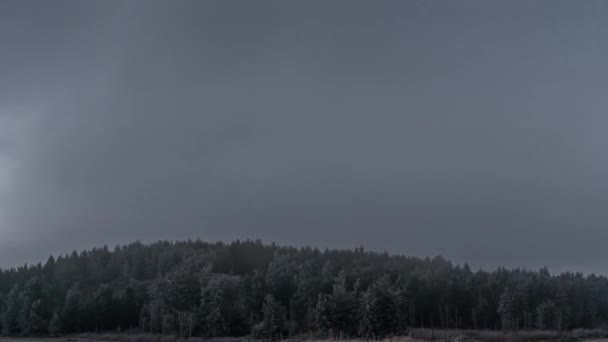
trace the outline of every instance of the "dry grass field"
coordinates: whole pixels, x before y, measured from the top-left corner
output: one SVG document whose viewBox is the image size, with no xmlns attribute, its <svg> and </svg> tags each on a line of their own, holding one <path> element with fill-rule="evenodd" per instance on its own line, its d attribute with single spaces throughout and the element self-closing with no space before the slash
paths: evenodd
<svg viewBox="0 0 608 342">
<path fill-rule="evenodd" d="M 577 330 L 566 332 L 533 330 L 529 331 L 505 332 L 499 331 L 459 330 L 413 329 L 408 336 L 397 336 L 375 340 L 385 342 L 422 342 L 427 341 L 450 342 L 538 342 L 546 341 L 561 342 L 608 342 L 608 331 L 599 329 L 593 330 Z M 136 333 L 91 333 L 89 334 L 80 334 L 67 337 L 51 338 L 0 338 L 0 342 L 264 342 L 244 337 L 229 337 L 210 339 L 195 337 L 185 339 L 169 335 L 160 335 Z M 283 342 L 320 342 L 339 341 L 336 339 L 315 338 L 308 335 L 303 335 L 284 339 Z M 358 339 L 350 339 L 349 342 L 370 342 L 370 340 Z"/>
</svg>

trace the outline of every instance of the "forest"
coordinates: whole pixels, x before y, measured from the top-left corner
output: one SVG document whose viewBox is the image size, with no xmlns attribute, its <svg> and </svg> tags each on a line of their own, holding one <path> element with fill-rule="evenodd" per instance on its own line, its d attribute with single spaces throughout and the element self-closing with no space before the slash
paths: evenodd
<svg viewBox="0 0 608 342">
<path fill-rule="evenodd" d="M 321 250 L 310 247 L 297 248 L 264 243 L 258 240 L 210 243 L 198 240 L 175 242 L 161 241 L 149 244 L 137 242 L 112 248 L 102 247 L 50 258 L 43 263 L 2 270 L 0 274 L 0 322 L 2 334 L 6 336 L 56 336 L 81 332 L 132 331 L 191 337 L 249 336 L 268 339 L 304 334 L 346 337 L 380 337 L 406 334 L 411 328 L 518 330 L 528 329 L 561 330 L 605 327 L 608 323 L 608 279 L 602 276 L 573 273 L 551 274 L 548 269 L 532 270 L 499 268 L 493 271 L 473 270 L 467 265 L 455 265 L 443 257 L 420 258 L 367 251 L 362 247 L 349 250 Z"/>
</svg>

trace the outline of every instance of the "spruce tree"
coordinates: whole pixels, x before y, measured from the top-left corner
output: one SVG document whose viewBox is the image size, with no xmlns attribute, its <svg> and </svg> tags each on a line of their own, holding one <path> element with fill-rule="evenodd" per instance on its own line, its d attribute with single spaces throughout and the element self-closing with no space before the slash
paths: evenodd
<svg viewBox="0 0 608 342">
<path fill-rule="evenodd" d="M 344 272 L 341 272 L 335 280 L 332 293 L 328 296 L 329 316 L 330 325 L 333 332 L 343 337 L 350 336 L 356 332 L 356 326 L 355 322 L 357 310 L 356 290 L 348 290 L 346 284 L 346 278 Z"/>
<path fill-rule="evenodd" d="M 553 301 L 548 300 L 538 305 L 536 311 L 537 321 L 536 325 L 538 329 L 543 330 L 562 330 L 562 323 L 561 314 L 559 310 Z"/>
<path fill-rule="evenodd" d="M 216 278 L 212 280 L 205 286 L 201 290 L 201 301 L 199 309 L 199 314 L 205 328 L 205 335 L 212 337 L 222 336 L 225 329 L 225 322 L 222 314 L 223 296 L 223 291 L 220 280 Z"/>
<path fill-rule="evenodd" d="M 331 309 L 328 298 L 328 294 L 319 294 L 318 296 L 316 305 L 314 311 L 314 318 L 315 324 L 319 330 L 323 333 L 328 333 L 332 327 L 331 320 Z"/>
<path fill-rule="evenodd" d="M 283 313 L 281 309 L 280 304 L 275 300 L 273 295 L 270 294 L 265 297 L 264 303 L 262 308 L 263 320 L 262 324 L 263 330 L 263 336 L 271 340 L 277 339 L 282 336 L 284 326 Z"/>
<path fill-rule="evenodd" d="M 62 331 L 62 324 L 60 316 L 58 310 L 53 311 L 53 315 L 49 324 L 48 330 L 51 337 L 56 337 L 61 335 Z"/>
<path fill-rule="evenodd" d="M 372 289 L 370 288 L 363 292 L 360 298 L 360 302 L 359 306 L 358 317 L 359 324 L 358 328 L 358 332 L 359 336 L 370 339 L 374 337 L 374 306 Z"/>
<path fill-rule="evenodd" d="M 19 313 L 18 318 L 19 329 L 22 336 L 30 336 L 32 333 L 32 329 L 33 327 L 31 319 L 30 314 L 32 310 L 32 301 L 29 296 L 25 295 L 22 299 L 21 305 L 21 309 Z"/>
<path fill-rule="evenodd" d="M 66 293 L 65 301 L 61 315 L 63 319 L 63 328 L 65 333 L 71 333 L 80 331 L 81 327 L 83 311 L 83 300 L 82 295 L 79 284 L 75 283 Z"/>
<path fill-rule="evenodd" d="M 2 331 L 3 335 L 8 336 L 12 336 L 16 335 L 20 333 L 20 325 L 19 318 L 22 307 L 22 302 L 18 285 L 15 285 L 10 291 L 7 297 L 2 313 Z"/>
<path fill-rule="evenodd" d="M 396 334 L 399 328 L 399 309 L 398 305 L 400 300 L 398 292 L 393 285 L 388 275 L 384 275 L 377 280 L 371 287 L 371 296 L 373 324 L 375 336 L 379 337 L 383 337 Z"/>
</svg>

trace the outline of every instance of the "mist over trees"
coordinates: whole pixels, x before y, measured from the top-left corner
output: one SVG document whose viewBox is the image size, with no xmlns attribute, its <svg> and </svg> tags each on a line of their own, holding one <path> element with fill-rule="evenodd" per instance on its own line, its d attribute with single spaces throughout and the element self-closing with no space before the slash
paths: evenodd
<svg viewBox="0 0 608 342">
<path fill-rule="evenodd" d="M 351 250 L 320 250 L 308 247 L 296 248 L 264 244 L 259 241 L 236 241 L 229 244 L 188 241 L 180 242 L 134 243 L 109 250 L 106 246 L 49 259 L 43 264 L 2 270 L 0 274 L 0 326 L 3 336 L 57 336 L 76 332 L 134 330 L 187 337 L 194 336 L 214 337 L 251 335 L 270 339 L 310 332 L 327 336 L 377 337 L 407 333 L 409 328 L 420 327 L 482 329 L 543 329 L 564 330 L 605 326 L 608 322 L 608 279 L 602 276 L 567 273 L 552 276 L 546 268 L 536 271 L 498 269 L 492 272 L 473 271 L 467 266 L 454 265 L 442 257 L 424 259 L 365 251 L 362 247 Z"/>
</svg>

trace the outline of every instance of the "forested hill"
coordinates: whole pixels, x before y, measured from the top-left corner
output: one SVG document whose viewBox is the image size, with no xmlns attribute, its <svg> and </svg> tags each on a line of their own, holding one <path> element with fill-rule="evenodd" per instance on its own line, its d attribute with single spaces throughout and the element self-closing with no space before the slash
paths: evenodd
<svg viewBox="0 0 608 342">
<path fill-rule="evenodd" d="M 77 332 L 136 329 L 148 332 L 194 336 L 286 335 L 307 332 L 348 336 L 379 336 L 404 333 L 412 327 L 491 329 L 566 329 L 599 327 L 608 323 L 608 280 L 603 277 L 568 273 L 553 277 L 546 269 L 535 271 L 497 269 L 493 272 L 471 271 L 468 266 L 456 266 L 441 257 L 423 259 L 364 251 L 364 249 L 322 251 L 311 248 L 295 248 L 264 244 L 259 241 L 225 243 L 209 243 L 198 241 L 135 243 L 110 250 L 105 247 L 48 259 L 47 263 L 1 271 L 0 277 L 1 326 L 4 335 L 54 335 Z"/>
</svg>

